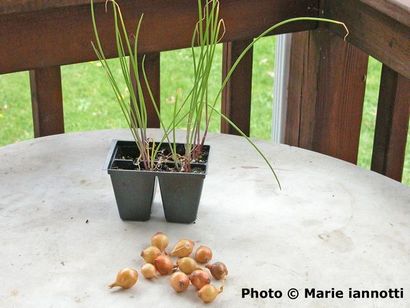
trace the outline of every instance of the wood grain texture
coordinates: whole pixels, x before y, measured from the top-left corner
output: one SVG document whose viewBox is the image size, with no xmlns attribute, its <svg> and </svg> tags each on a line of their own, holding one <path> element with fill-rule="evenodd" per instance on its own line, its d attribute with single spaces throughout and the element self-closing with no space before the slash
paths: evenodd
<svg viewBox="0 0 410 308">
<path fill-rule="evenodd" d="M 380 89 L 376 123 L 374 143 L 371 169 L 398 181 L 402 180 L 403 169 L 405 157 L 405 152 L 409 122 L 410 106 L 410 80 L 400 75 L 396 72 L 384 65 L 382 71 L 382 75 Z"/>
<path fill-rule="evenodd" d="M 350 31 L 347 41 L 351 43 L 390 67 L 406 78 L 410 78 L 410 17 L 409 13 L 406 13 L 406 22 L 402 23 L 368 5 L 362 1 L 350 0 L 342 1 L 325 1 L 324 11 L 325 17 L 339 20 L 345 22 Z M 331 25 L 326 25 L 333 31 L 343 37 L 345 33 L 342 27 Z"/>
<path fill-rule="evenodd" d="M 60 67 L 55 67 L 43 68 L 30 71 L 30 82 L 31 90 L 34 136 L 39 137 L 57 134 L 64 133 L 64 125 L 63 102 L 61 78 L 61 74 Z"/>
<path fill-rule="evenodd" d="M 362 2 L 371 7 L 388 16 L 409 27 L 410 27 L 410 20 L 409 16 L 410 12 L 410 1 L 406 0 L 359 0 Z"/>
<path fill-rule="evenodd" d="M 56 8 L 40 11 L 0 15 L 0 73 L 4 73 L 23 70 L 89 61 L 97 59 L 90 43 L 94 39 L 89 6 L 85 5 Z M 154 1 L 148 0 L 130 1 L 119 1 L 123 11 L 127 27 L 130 31 L 134 31 L 139 16 L 144 13 L 144 19 L 140 34 L 139 53 L 151 53 L 187 47 L 191 45 L 192 34 L 197 18 L 197 2 L 190 0 L 158 0 Z M 299 16 L 317 16 L 317 0 L 260 0 L 256 1 L 242 0 L 224 0 L 221 4 L 221 16 L 224 20 L 227 28 L 224 41 L 231 41 L 252 38 L 258 35 L 272 25 L 287 18 Z M 113 31 L 114 31 L 112 13 L 105 13 L 104 4 L 96 4 L 97 23 L 105 52 L 108 58 L 116 56 Z M 274 33 L 284 33 L 316 28 L 317 24 L 313 22 L 300 22 L 287 25 Z"/>
<path fill-rule="evenodd" d="M 288 93 L 285 136 L 285 143 L 294 146 L 299 146 L 300 135 L 301 131 L 302 109 L 303 102 L 312 102 L 316 100 L 316 78 L 312 79 L 306 78 L 310 75 L 314 75 L 317 70 L 317 58 L 314 58 L 319 54 L 310 52 L 310 32 L 300 32 L 292 35 L 291 49 L 290 54 Z"/>
<path fill-rule="evenodd" d="M 222 96 L 222 104 L 221 109 L 223 114 L 227 116 L 232 121 L 249 137 L 250 131 L 251 101 L 252 79 L 253 53 L 253 49 L 250 49 L 242 59 L 223 91 Z M 241 41 L 236 41 L 225 43 L 223 47 L 222 80 L 224 80 L 227 74 L 232 67 L 234 63 L 247 46 L 253 41 L 251 40 L 245 40 Z M 231 134 L 240 135 L 240 133 L 232 127 L 229 123 L 222 119 L 221 122 L 221 132 Z"/>
<path fill-rule="evenodd" d="M 56 1 L 44 0 L 2 0 L 0 3 L 0 14 L 4 14 L 28 12 L 57 8 L 86 5 L 90 5 L 90 0 L 60 0 Z M 410 27 L 410 20 L 407 15 L 410 13 L 410 2 L 407 0 L 360 0 L 360 1 L 373 8 Z M 94 0 L 94 3 L 105 3 L 106 0 Z"/>
<path fill-rule="evenodd" d="M 365 78 L 367 71 L 368 56 L 352 45 L 345 42 L 336 35 L 331 33 L 325 29 L 318 30 L 294 35 L 292 40 L 290 70 L 288 106 L 285 140 L 288 144 L 298 146 L 316 151 L 354 163 L 357 161 L 358 148 L 365 87 Z"/>
<path fill-rule="evenodd" d="M 37 11 L 51 9 L 56 8 L 60 8 L 72 6 L 89 5 L 91 0 L 29 0 L 1 0 L 0 5 L 0 15 L 3 14 L 17 13 Z M 106 0 L 94 0 L 94 3 L 105 3 Z"/>
<path fill-rule="evenodd" d="M 147 114 L 148 120 L 147 127 L 152 128 L 160 128 L 160 122 L 156 112 L 153 104 L 156 103 L 158 109 L 160 112 L 160 53 L 153 53 L 145 55 L 145 59 L 144 66 L 151 92 L 154 98 L 155 102 L 153 102 L 149 94 L 148 88 L 143 77 L 142 66 L 144 55 L 138 55 L 139 74 L 140 80 L 142 87 L 142 93 L 145 101 L 145 105 L 147 110 Z M 135 93 L 138 93 L 135 81 L 135 76 L 133 72 L 132 65 L 130 70 L 131 76 Z"/>
</svg>

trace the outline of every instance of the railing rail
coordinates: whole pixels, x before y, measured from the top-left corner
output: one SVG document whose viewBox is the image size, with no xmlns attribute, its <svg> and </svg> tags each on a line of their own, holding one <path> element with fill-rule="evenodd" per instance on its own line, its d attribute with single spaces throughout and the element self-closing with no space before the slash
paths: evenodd
<svg viewBox="0 0 410 308">
<path fill-rule="evenodd" d="M 90 43 L 94 38 L 91 20 L 90 5 L 82 4 L 58 8 L 51 8 L 44 10 L 0 15 L 0 72 L 3 73 L 97 60 Z M 187 0 L 142 0 L 136 1 L 124 0 L 119 2 L 123 11 L 127 28 L 131 33 L 135 31 L 137 17 L 144 13 L 144 19 L 141 29 L 139 47 L 140 53 L 151 53 L 182 48 L 191 47 L 192 34 L 197 18 L 197 1 Z M 225 22 L 227 30 L 223 38 L 224 42 L 253 38 L 273 24 L 288 18 L 298 16 L 315 16 L 311 0 L 258 0 L 256 6 L 254 1 L 242 0 L 227 0 L 221 2 L 221 16 Z M 114 35 L 113 19 L 110 11 L 106 14 L 104 3 L 95 5 L 96 17 L 102 42 L 107 58 L 116 57 L 116 49 L 113 43 Z M 275 33 L 285 33 L 313 29 L 317 27 L 316 22 L 300 22 L 287 25 Z"/>
<path fill-rule="evenodd" d="M 319 0 L 222 0 L 221 13 L 227 28 L 223 43 L 223 75 L 229 69 L 247 43 L 271 25 L 288 18 L 304 16 L 318 16 L 340 20 L 346 23 L 350 31 L 347 41 L 342 40 L 345 35 L 342 28 L 310 22 L 289 24 L 272 34 L 301 32 L 293 35 L 290 57 L 289 89 L 285 138 L 287 143 L 321 152 L 355 163 L 357 159 L 367 70 L 368 54 L 384 63 L 379 99 L 372 169 L 400 181 L 402 175 L 409 116 L 410 92 L 410 7 L 406 0 L 349 0 L 341 1 Z M 64 132 L 63 106 L 60 65 L 97 60 L 90 44 L 94 37 L 91 22 L 89 0 L 3 0 L 0 4 L 0 73 L 30 70 L 35 137 Z M 136 17 L 145 12 L 140 38 L 140 52 L 147 54 L 146 67 L 154 96 L 159 102 L 160 92 L 160 51 L 189 47 L 197 13 L 196 0 L 137 0 L 118 0 L 125 14 L 126 27 L 134 31 Z M 221 109 L 246 133 L 250 132 L 250 104 L 252 76 L 252 51 L 249 51 L 223 92 Z M 116 57 L 115 51 L 112 14 L 105 12 L 104 0 L 94 0 L 98 26 L 107 57 Z M 150 127 L 158 127 L 159 123 L 154 111 L 151 107 L 148 111 Z M 222 132 L 232 133 L 236 132 L 223 120 L 221 126 Z"/>
</svg>

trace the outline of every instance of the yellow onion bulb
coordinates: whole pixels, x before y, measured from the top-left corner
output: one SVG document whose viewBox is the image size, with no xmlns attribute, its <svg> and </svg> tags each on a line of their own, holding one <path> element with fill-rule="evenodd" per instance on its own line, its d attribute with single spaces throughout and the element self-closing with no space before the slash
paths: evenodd
<svg viewBox="0 0 410 308">
<path fill-rule="evenodd" d="M 160 249 L 154 246 L 150 246 L 142 251 L 141 253 L 141 257 L 143 258 L 146 263 L 150 263 L 153 264 L 155 259 L 159 256 L 161 255 L 161 253 Z"/>
<path fill-rule="evenodd" d="M 205 246 L 200 246 L 196 251 L 195 256 L 195 260 L 199 263 L 200 263 L 204 264 L 209 262 L 212 258 L 212 251 L 209 247 Z"/>
<path fill-rule="evenodd" d="M 210 284 L 208 284 L 204 286 L 198 291 L 198 295 L 204 303 L 209 303 L 213 302 L 218 295 L 223 291 L 223 287 L 222 287 L 218 289 L 212 285 Z"/>
<path fill-rule="evenodd" d="M 170 257 L 169 257 L 165 255 L 159 255 L 154 261 L 155 268 L 156 268 L 158 272 L 162 275 L 167 275 L 171 274 L 174 268 L 174 265 Z"/>
<path fill-rule="evenodd" d="M 204 286 L 211 283 L 211 279 L 208 273 L 202 270 L 195 270 L 195 271 L 191 273 L 190 277 L 189 277 L 192 284 L 193 285 L 195 286 L 197 290 L 199 290 Z"/>
<path fill-rule="evenodd" d="M 177 262 L 177 264 L 179 268 L 179 270 L 186 274 L 191 274 L 194 270 L 198 269 L 198 265 L 195 260 L 189 257 L 182 257 L 184 258 L 180 258 Z"/>
<path fill-rule="evenodd" d="M 150 263 L 145 263 L 141 268 L 141 272 L 144 277 L 144 278 L 149 279 L 156 278 L 157 276 L 156 269 L 154 265 Z"/>
<path fill-rule="evenodd" d="M 135 285 L 137 283 L 138 279 L 138 273 L 136 270 L 129 268 L 124 268 L 118 272 L 115 282 L 109 285 L 110 288 L 116 287 L 120 287 L 124 289 L 128 289 Z"/>
<path fill-rule="evenodd" d="M 157 247 L 161 252 L 165 251 L 165 250 L 169 243 L 169 240 L 167 236 L 162 232 L 158 232 L 152 236 L 151 239 L 151 245 Z"/>
<path fill-rule="evenodd" d="M 179 293 L 185 291 L 189 286 L 190 282 L 189 278 L 185 273 L 181 272 L 177 272 L 173 273 L 170 279 L 170 283 L 174 290 Z"/>
<path fill-rule="evenodd" d="M 192 252 L 193 251 L 194 243 L 192 240 L 187 240 L 186 239 L 178 241 L 171 252 L 171 256 L 180 257 L 180 258 L 184 257 L 188 257 Z"/>
</svg>

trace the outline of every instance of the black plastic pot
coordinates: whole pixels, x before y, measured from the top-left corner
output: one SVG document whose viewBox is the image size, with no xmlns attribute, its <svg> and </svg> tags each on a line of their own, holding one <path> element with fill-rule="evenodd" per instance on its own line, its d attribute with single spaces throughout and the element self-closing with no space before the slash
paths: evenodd
<svg viewBox="0 0 410 308">
<path fill-rule="evenodd" d="M 134 141 L 124 141 L 114 140 L 108 154 L 106 166 L 111 178 L 120 217 L 124 220 L 139 221 L 144 221 L 150 218 L 151 210 L 156 183 L 155 179 L 158 176 L 165 217 L 168 222 L 185 223 L 193 223 L 196 219 L 203 186 L 203 182 L 206 176 L 208 157 L 210 147 L 205 145 L 203 149 L 204 154 L 201 161 L 191 165 L 193 172 L 183 172 L 167 171 L 172 169 L 172 163 L 166 164 L 164 170 L 158 171 L 151 171 L 141 170 L 134 164 L 135 158 L 140 155 Z M 179 154 L 184 155 L 184 144 L 177 144 L 177 150 Z M 165 143 L 162 146 L 164 153 L 169 152 L 169 145 Z"/>
</svg>

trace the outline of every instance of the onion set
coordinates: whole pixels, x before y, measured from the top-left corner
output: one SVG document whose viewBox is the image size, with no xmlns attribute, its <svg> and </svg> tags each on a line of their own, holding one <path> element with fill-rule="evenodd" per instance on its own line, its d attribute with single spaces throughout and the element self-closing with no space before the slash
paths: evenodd
<svg viewBox="0 0 410 308">
<path fill-rule="evenodd" d="M 215 262 L 214 264 L 210 265 L 206 265 L 206 269 L 207 267 L 210 271 L 213 277 L 217 280 L 223 280 L 228 275 L 228 271 L 226 266 L 224 263 L 220 262 Z"/>
<path fill-rule="evenodd" d="M 212 258 L 212 250 L 208 247 L 204 246 L 200 246 L 197 250 L 195 254 L 195 260 L 199 263 L 200 263 L 204 264 L 209 262 Z"/>
<path fill-rule="evenodd" d="M 154 261 L 155 268 L 156 268 L 158 272 L 162 275 L 167 275 L 171 274 L 174 268 L 174 265 L 170 257 L 169 257 L 165 255 L 159 255 Z"/>
<path fill-rule="evenodd" d="M 158 232 L 152 236 L 151 241 L 151 245 L 156 247 L 162 252 L 164 252 L 169 243 L 169 240 L 167 236 L 162 232 Z"/>
<path fill-rule="evenodd" d="M 147 247 L 141 252 L 141 256 L 145 261 L 140 270 L 141 275 L 148 280 L 152 280 L 160 276 L 170 275 L 169 282 L 170 286 L 178 293 L 186 292 L 191 284 L 197 292 L 198 297 L 205 303 L 212 303 L 223 290 L 225 278 L 229 274 L 226 266 L 223 262 L 207 263 L 213 258 L 213 252 L 209 247 L 202 245 L 196 249 L 195 253 L 191 256 L 195 244 L 192 240 L 186 239 L 179 240 L 175 245 L 170 254 L 166 252 L 169 242 L 168 236 L 161 232 L 157 232 L 151 238 L 151 246 Z M 132 287 L 137 283 L 139 274 L 137 271 L 131 268 L 124 268 L 117 273 L 115 282 L 109 285 L 110 288 L 117 287 L 128 289 Z M 212 278 L 219 280 L 223 280 L 220 288 L 215 287 L 211 282 Z M 206 264 L 203 269 L 199 264 Z"/>
<path fill-rule="evenodd" d="M 197 290 L 199 290 L 204 286 L 211 283 L 211 279 L 208 273 L 202 270 L 195 270 L 189 277 L 192 284 L 193 285 L 195 286 Z"/>
<path fill-rule="evenodd" d="M 155 259 L 159 256 L 161 255 L 161 250 L 158 248 L 154 246 L 150 246 L 142 251 L 141 253 L 141 257 L 143 258 L 146 263 L 150 263 L 153 264 Z"/>
<path fill-rule="evenodd" d="M 223 290 L 223 286 L 222 286 L 218 289 L 212 285 L 210 284 L 208 284 L 204 286 L 198 291 L 198 295 L 204 303 L 209 303 L 215 300 L 215 299 Z"/>
<path fill-rule="evenodd" d="M 171 256 L 180 257 L 180 258 L 184 257 L 188 257 L 192 252 L 193 251 L 194 243 L 192 240 L 188 240 L 184 239 L 179 241 L 178 241 L 171 252 Z"/>
<path fill-rule="evenodd" d="M 138 273 L 136 270 L 129 268 L 124 268 L 118 272 L 115 282 L 109 285 L 109 288 L 118 287 L 120 287 L 124 289 L 128 289 L 132 287 L 137 283 L 138 279 Z"/>
<path fill-rule="evenodd" d="M 186 274 L 190 274 L 195 270 L 199 268 L 198 265 L 195 260 L 189 257 L 183 257 L 177 261 L 177 263 L 179 270 Z"/>
<path fill-rule="evenodd" d="M 145 263 L 141 268 L 141 272 L 144 277 L 144 278 L 148 279 L 152 279 L 157 277 L 156 269 L 154 265 L 150 263 Z"/>
<path fill-rule="evenodd" d="M 176 272 L 171 276 L 170 281 L 170 283 L 174 290 L 179 293 L 184 291 L 189 287 L 190 283 L 190 281 L 188 277 L 185 273 L 181 272 Z"/>
</svg>

